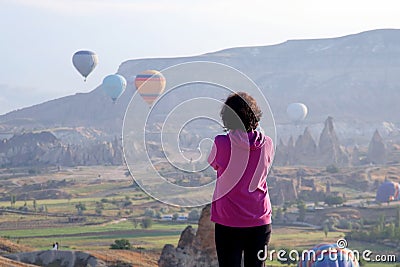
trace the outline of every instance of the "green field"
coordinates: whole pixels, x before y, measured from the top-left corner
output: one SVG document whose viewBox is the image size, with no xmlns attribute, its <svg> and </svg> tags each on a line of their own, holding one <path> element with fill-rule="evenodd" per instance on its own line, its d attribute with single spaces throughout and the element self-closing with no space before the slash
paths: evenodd
<svg viewBox="0 0 400 267">
<path fill-rule="evenodd" d="M 182 231 L 189 225 L 197 229 L 197 222 L 187 222 L 161 221 L 153 217 L 151 227 L 145 229 L 140 223 L 150 209 L 159 215 L 170 215 L 175 214 L 186 215 L 193 209 L 170 206 L 150 198 L 137 187 L 133 187 L 130 178 L 126 177 L 124 167 L 99 167 L 84 167 L 65 169 L 59 172 L 44 173 L 36 175 L 28 175 L 21 170 L 17 172 L 22 174 L 6 176 L 7 170 L 0 171 L 6 178 L 0 181 L 0 196 L 4 197 L 0 204 L 0 208 L 5 209 L 13 208 L 13 213 L 4 211 L 0 217 L 0 236 L 8 238 L 15 242 L 29 246 L 36 250 L 49 250 L 54 242 L 58 242 L 61 249 L 82 250 L 108 250 L 113 242 L 118 239 L 128 239 L 134 249 L 150 251 L 155 252 L 157 258 L 165 244 L 177 245 Z M 320 243 L 334 243 L 345 236 L 347 232 L 337 230 L 329 231 L 327 238 L 323 231 L 310 227 L 282 226 L 278 224 L 274 224 L 269 248 L 277 250 L 283 248 L 287 249 L 306 250 Z M 368 249 L 376 254 L 393 253 L 394 249 L 384 245 L 350 241 L 349 247 L 360 251 Z M 46 186 L 54 185 L 56 190 L 62 191 L 63 197 L 43 197 L 34 190 L 38 184 Z M 353 188 L 346 188 L 339 184 L 331 189 L 343 191 L 354 201 L 359 195 L 371 197 L 371 193 L 361 193 Z M 336 214 L 341 217 L 348 208 L 330 210 L 327 208 L 319 215 L 314 212 L 307 213 L 308 218 L 318 219 L 326 213 Z M 364 263 L 364 266 L 383 266 L 394 267 L 396 264 L 370 263 Z M 293 206 L 288 208 L 288 213 L 296 216 L 297 208 Z M 267 261 L 267 266 L 284 266 L 275 260 L 271 262 Z M 370 211 L 376 212 L 387 206 L 379 207 L 370 207 Z M 77 204 L 83 204 L 85 209 L 78 214 Z M 66 183 L 65 187 L 56 187 L 61 182 Z M 101 202 L 101 213 L 95 212 Z M 17 198 L 15 203 L 11 202 L 13 194 Z M 36 205 L 36 211 L 34 205 L 34 198 Z M 23 198 L 17 197 L 24 194 Z M 200 211 L 201 207 L 195 208 Z"/>
</svg>

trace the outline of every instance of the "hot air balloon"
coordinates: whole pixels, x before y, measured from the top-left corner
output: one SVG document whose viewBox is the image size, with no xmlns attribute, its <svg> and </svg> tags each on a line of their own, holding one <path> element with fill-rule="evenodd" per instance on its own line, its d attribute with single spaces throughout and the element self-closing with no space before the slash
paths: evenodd
<svg viewBox="0 0 400 267">
<path fill-rule="evenodd" d="M 287 114 L 292 122 L 299 122 L 303 120 L 304 120 L 307 115 L 308 110 L 306 106 L 302 103 L 292 103 L 288 105 L 287 110 Z"/>
<path fill-rule="evenodd" d="M 94 52 L 90 51 L 83 50 L 77 52 L 73 55 L 72 60 L 74 66 L 80 74 L 84 77 L 84 81 L 86 81 L 87 76 L 92 72 L 97 65 L 98 63 L 98 58 L 96 54 Z"/>
<path fill-rule="evenodd" d="M 162 94 L 165 88 L 166 82 L 165 77 L 159 71 L 153 70 L 146 70 L 136 76 L 135 81 L 135 85 L 139 93 L 144 100 L 150 105 L 156 100 L 158 96 Z"/>
<path fill-rule="evenodd" d="M 381 203 L 384 202 L 395 201 L 400 200 L 400 184 L 395 182 L 387 181 L 383 182 L 378 188 L 376 195 L 376 201 Z"/>
<path fill-rule="evenodd" d="M 125 78 L 122 76 L 117 74 L 113 74 L 107 76 L 103 79 L 102 88 L 108 96 L 110 96 L 114 102 L 115 102 L 124 91 L 126 87 L 127 83 Z"/>
<path fill-rule="evenodd" d="M 347 248 L 341 248 L 336 244 L 320 244 L 300 255 L 302 257 L 298 263 L 298 267 L 359 267 L 359 264 L 353 252 Z"/>
</svg>

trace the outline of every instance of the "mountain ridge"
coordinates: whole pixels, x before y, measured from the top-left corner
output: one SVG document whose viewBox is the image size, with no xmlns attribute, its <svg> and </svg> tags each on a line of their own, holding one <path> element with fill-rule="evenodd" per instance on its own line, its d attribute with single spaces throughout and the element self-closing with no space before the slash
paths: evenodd
<svg viewBox="0 0 400 267">
<path fill-rule="evenodd" d="M 29 107 L 7 113 L 0 116 L 0 129 L 5 132 L 18 132 L 23 130 L 58 127 L 86 127 L 99 129 L 110 135 L 120 135 L 125 110 L 135 90 L 133 83 L 135 75 L 146 69 L 156 69 L 160 70 L 173 65 L 190 61 L 212 61 L 229 65 L 248 75 L 262 90 L 269 101 L 277 123 L 289 123 L 286 113 L 286 106 L 292 102 L 304 102 L 309 108 L 309 114 L 304 123 L 312 123 L 321 122 L 329 116 L 335 117 L 335 121 L 349 120 L 347 121 L 378 122 L 389 121 L 399 124 L 400 105 L 397 104 L 400 99 L 400 75 L 400 29 L 378 29 L 339 37 L 319 39 L 296 39 L 273 45 L 248 47 L 229 48 L 196 56 L 169 58 L 136 59 L 123 61 L 116 72 L 127 78 L 128 84 L 127 88 L 115 105 L 104 93 L 99 86 L 87 93 L 80 93 L 52 100 Z M 385 109 L 379 108 L 384 105 Z"/>
</svg>

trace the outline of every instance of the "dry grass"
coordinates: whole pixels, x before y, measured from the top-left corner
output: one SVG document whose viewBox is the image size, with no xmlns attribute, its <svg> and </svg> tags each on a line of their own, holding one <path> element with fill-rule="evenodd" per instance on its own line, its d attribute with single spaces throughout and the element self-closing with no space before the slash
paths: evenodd
<svg viewBox="0 0 400 267">
<path fill-rule="evenodd" d="M 145 251 L 138 251 L 116 250 L 102 250 L 98 251 L 89 251 L 87 252 L 101 260 L 102 260 L 108 264 L 127 263 L 132 264 L 139 267 L 154 267 L 158 266 L 157 260 L 158 260 L 160 256 L 159 252 Z"/>
<path fill-rule="evenodd" d="M 0 266 L 5 267 L 37 267 L 37 265 L 35 265 L 27 264 L 11 260 L 0 256 Z"/>
<path fill-rule="evenodd" d="M 11 253 L 28 252 L 34 250 L 30 247 L 25 245 L 19 244 L 17 244 L 9 240 L 4 238 L 0 238 L 0 254 Z"/>
</svg>

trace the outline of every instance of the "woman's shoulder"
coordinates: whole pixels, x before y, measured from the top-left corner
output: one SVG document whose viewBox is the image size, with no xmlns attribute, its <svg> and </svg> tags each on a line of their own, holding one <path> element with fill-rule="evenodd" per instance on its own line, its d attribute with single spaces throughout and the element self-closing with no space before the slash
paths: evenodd
<svg viewBox="0 0 400 267">
<path fill-rule="evenodd" d="M 220 148 L 225 147 L 230 147 L 230 141 L 228 136 L 224 134 L 219 135 L 215 136 L 214 141 L 215 145 Z"/>
<path fill-rule="evenodd" d="M 216 143 L 220 143 L 229 142 L 229 139 L 228 135 L 224 134 L 219 135 L 215 136 L 215 139 L 214 140 Z"/>
</svg>

